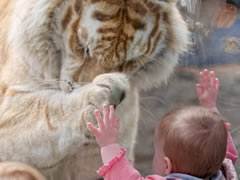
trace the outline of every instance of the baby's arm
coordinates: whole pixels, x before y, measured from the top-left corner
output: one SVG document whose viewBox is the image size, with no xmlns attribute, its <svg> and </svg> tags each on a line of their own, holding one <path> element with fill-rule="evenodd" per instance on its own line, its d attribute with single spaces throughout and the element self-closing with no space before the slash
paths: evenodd
<svg viewBox="0 0 240 180">
<path fill-rule="evenodd" d="M 202 106 L 206 108 L 210 109 L 218 113 L 220 113 L 219 112 L 216 106 L 216 102 L 219 88 L 219 82 L 218 78 L 215 77 L 215 73 L 212 71 L 209 73 L 207 69 L 205 69 L 204 72 L 200 72 L 200 83 L 198 84 L 196 84 L 196 89 L 199 101 L 201 105 Z"/>
<path fill-rule="evenodd" d="M 226 156 L 225 156 L 226 158 L 231 160 L 233 164 L 235 164 L 238 158 L 238 153 L 233 140 L 231 135 L 229 131 L 230 127 L 230 124 L 229 123 L 225 123 L 227 129 L 228 135 L 227 145 Z"/>
<path fill-rule="evenodd" d="M 95 113 L 98 124 L 98 128 L 93 125 L 92 123 L 88 123 L 88 127 L 90 131 L 94 134 L 98 143 L 101 148 L 101 154 L 104 166 L 98 170 L 98 174 L 104 177 L 105 180 L 165 180 L 165 178 L 158 176 L 149 176 L 145 178 L 141 177 L 140 173 L 133 167 L 125 157 L 126 150 L 121 148 L 118 143 L 118 139 L 119 119 L 115 115 L 113 106 L 110 106 L 110 113 L 107 105 L 103 105 L 103 118 L 97 109 Z"/>
<path fill-rule="evenodd" d="M 121 147 L 118 143 L 118 138 L 119 120 L 115 115 L 113 106 L 110 106 L 110 113 L 107 105 L 103 105 L 103 119 L 98 109 L 95 111 L 95 115 L 97 120 L 98 126 L 98 128 L 93 125 L 92 123 L 88 123 L 88 127 L 90 131 L 94 134 L 98 143 L 101 148 L 101 152 L 103 163 L 106 164 L 111 160 L 121 151 Z"/>
<path fill-rule="evenodd" d="M 212 110 L 220 114 L 216 106 L 217 97 L 219 88 L 219 82 L 218 78 L 215 77 L 215 73 L 212 71 L 209 73 L 207 69 L 205 69 L 204 72 L 200 72 L 200 83 L 198 84 L 196 84 L 196 89 L 198 97 L 200 104 L 204 107 Z M 227 129 L 228 135 L 228 142 L 227 147 L 226 158 L 231 159 L 234 165 L 238 157 L 238 154 L 231 135 L 229 132 L 230 125 L 229 123 L 225 123 Z"/>
</svg>

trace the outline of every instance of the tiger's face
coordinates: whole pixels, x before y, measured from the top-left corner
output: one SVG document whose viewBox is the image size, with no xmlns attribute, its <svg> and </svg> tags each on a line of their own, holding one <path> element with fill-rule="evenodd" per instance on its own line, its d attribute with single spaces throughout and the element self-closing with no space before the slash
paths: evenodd
<svg viewBox="0 0 240 180">
<path fill-rule="evenodd" d="M 98 74 L 108 72 L 118 71 L 119 72 L 135 72 L 147 63 L 150 62 L 157 61 L 158 57 L 163 55 L 167 48 L 174 50 L 174 43 L 175 45 L 177 40 L 174 30 L 174 26 L 181 25 L 183 24 L 181 17 L 179 22 L 173 21 L 173 14 L 178 17 L 178 12 L 176 7 L 176 3 L 169 0 L 76 0 L 74 4 L 64 5 L 66 9 L 65 13 L 61 18 L 61 28 L 64 35 L 65 46 L 63 51 L 77 61 L 82 61 L 85 69 L 94 68 L 95 74 L 91 76 L 95 77 Z M 83 69 L 76 74 L 75 77 L 79 77 L 84 74 Z M 90 76 L 88 73 L 88 79 Z"/>
</svg>

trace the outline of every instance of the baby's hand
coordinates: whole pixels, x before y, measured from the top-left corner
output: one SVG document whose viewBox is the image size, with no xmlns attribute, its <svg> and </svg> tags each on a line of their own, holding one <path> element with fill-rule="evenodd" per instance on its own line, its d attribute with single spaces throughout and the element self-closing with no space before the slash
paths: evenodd
<svg viewBox="0 0 240 180">
<path fill-rule="evenodd" d="M 214 110 L 218 112 L 217 108 L 216 107 L 216 103 L 219 87 L 219 82 L 218 78 L 215 77 L 215 73 L 212 71 L 209 73 L 207 69 L 205 69 L 204 72 L 200 72 L 200 84 L 196 84 L 196 89 L 198 97 L 199 100 L 201 105 L 206 108 Z"/>
<path fill-rule="evenodd" d="M 114 109 L 114 108 L 111 104 L 110 108 L 110 112 L 109 114 L 109 109 L 107 105 L 103 105 L 103 119 L 98 109 L 95 111 L 95 115 L 97 120 L 98 126 L 98 128 L 93 125 L 93 124 L 89 122 L 88 124 L 88 128 L 93 134 L 95 136 L 98 143 L 100 147 L 103 147 L 111 144 L 118 143 L 118 135 L 119 123 L 119 119 L 115 116 Z"/>
</svg>

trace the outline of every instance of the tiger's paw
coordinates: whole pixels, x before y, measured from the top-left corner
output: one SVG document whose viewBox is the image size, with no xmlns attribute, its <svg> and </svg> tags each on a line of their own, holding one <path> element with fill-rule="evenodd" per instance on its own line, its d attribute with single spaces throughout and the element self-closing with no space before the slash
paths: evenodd
<svg viewBox="0 0 240 180">
<path fill-rule="evenodd" d="M 97 77 L 93 80 L 92 85 L 89 89 L 85 95 L 84 99 L 85 99 L 84 115 L 85 123 L 91 122 L 96 125 L 95 110 L 98 109 L 102 112 L 102 105 L 104 104 L 113 105 L 116 107 L 123 101 L 127 94 L 127 92 L 129 88 L 129 82 L 126 76 L 122 74 L 118 73 L 110 73 L 108 74 L 104 74 Z M 87 138 L 91 136 L 91 133 L 87 131 L 86 133 Z"/>
</svg>

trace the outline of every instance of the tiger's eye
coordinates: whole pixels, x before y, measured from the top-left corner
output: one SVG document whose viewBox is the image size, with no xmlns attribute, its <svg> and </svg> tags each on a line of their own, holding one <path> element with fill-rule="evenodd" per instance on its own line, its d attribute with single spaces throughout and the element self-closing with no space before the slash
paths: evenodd
<svg viewBox="0 0 240 180">
<path fill-rule="evenodd" d="M 95 11 L 93 15 L 93 18 L 99 21 L 103 22 L 107 21 L 111 19 L 111 16 L 109 15 L 107 15 L 97 11 Z"/>
</svg>

